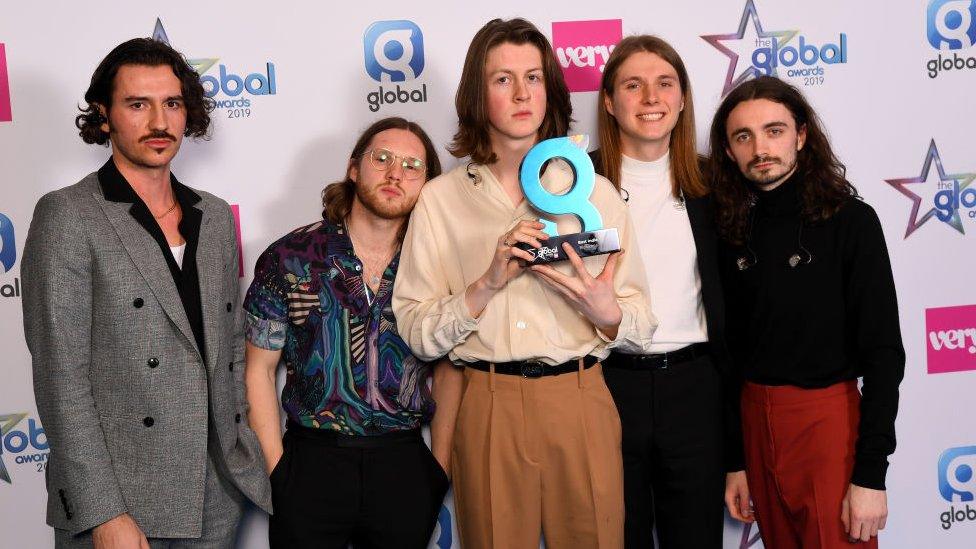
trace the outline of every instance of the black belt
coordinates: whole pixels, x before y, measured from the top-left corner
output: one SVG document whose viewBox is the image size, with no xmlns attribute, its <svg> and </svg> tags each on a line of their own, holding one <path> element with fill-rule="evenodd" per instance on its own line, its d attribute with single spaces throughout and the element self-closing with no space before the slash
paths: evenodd
<svg viewBox="0 0 976 549">
<path fill-rule="evenodd" d="M 556 365 L 549 365 L 536 360 L 494 363 L 494 372 L 498 374 L 511 375 L 518 375 L 528 378 L 536 378 L 574 372 L 579 370 L 578 358 Z M 491 370 L 491 363 L 483 361 L 463 363 L 467 367 L 486 372 Z M 584 369 L 588 369 L 601 360 L 596 357 L 589 355 L 584 358 Z"/>
<path fill-rule="evenodd" d="M 677 350 L 669 352 L 640 355 L 613 353 L 605 362 L 607 368 L 616 368 L 630 370 L 663 370 L 675 365 L 711 354 L 707 343 L 696 343 Z"/>
<path fill-rule="evenodd" d="M 284 436 L 294 436 L 319 442 L 330 446 L 354 448 L 378 448 L 402 443 L 422 440 L 421 430 L 418 428 L 395 431 L 374 435 L 351 435 L 339 433 L 327 428 L 314 428 L 301 425 L 289 419 L 287 423 L 287 430 Z"/>
</svg>

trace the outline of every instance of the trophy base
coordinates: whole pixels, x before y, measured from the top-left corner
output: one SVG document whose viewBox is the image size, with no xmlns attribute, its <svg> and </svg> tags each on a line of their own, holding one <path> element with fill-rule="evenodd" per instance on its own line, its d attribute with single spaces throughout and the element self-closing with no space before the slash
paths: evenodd
<svg viewBox="0 0 976 549">
<path fill-rule="evenodd" d="M 620 250 L 619 236 L 616 227 L 551 237 L 543 242 L 543 247 L 537 248 L 525 243 L 517 243 L 516 247 L 529 252 L 535 257 L 534 261 L 525 263 L 529 265 L 544 264 L 561 261 L 568 259 L 562 247 L 563 242 L 569 243 L 580 257 L 586 257 L 612 253 Z"/>
</svg>

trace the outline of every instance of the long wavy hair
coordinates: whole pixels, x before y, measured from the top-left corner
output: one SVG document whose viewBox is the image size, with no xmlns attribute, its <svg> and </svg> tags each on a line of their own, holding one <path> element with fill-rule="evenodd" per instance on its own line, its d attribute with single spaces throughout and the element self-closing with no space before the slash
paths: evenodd
<svg viewBox="0 0 976 549">
<path fill-rule="evenodd" d="M 418 137 L 424 147 L 426 168 L 425 180 L 430 180 L 440 175 L 442 170 L 437 152 L 430 138 L 420 125 L 400 117 L 387 117 L 374 122 L 362 133 L 356 142 L 350 155 L 344 179 L 327 185 L 322 192 L 323 218 L 334 224 L 341 224 L 350 213 L 356 194 L 356 184 L 350 177 L 351 169 L 361 160 L 375 136 L 384 131 L 392 129 L 406 130 Z M 403 224 L 397 238 L 402 240 L 406 230 L 406 224 Z"/>
<path fill-rule="evenodd" d="M 727 131 L 727 121 L 730 113 L 740 103 L 751 100 L 764 99 L 778 103 L 787 108 L 793 117 L 797 129 L 806 128 L 806 140 L 804 146 L 797 154 L 797 171 L 800 176 L 802 207 L 801 217 L 808 223 L 815 223 L 830 218 L 848 201 L 859 196 L 855 187 L 845 179 L 846 168 L 834 153 L 818 116 L 797 88 L 775 77 L 761 76 L 738 86 L 723 100 L 714 117 L 709 136 L 710 152 L 707 171 L 711 178 L 711 187 L 715 202 L 718 229 L 722 237 L 736 245 L 745 241 L 749 220 L 749 211 L 754 201 L 755 190 L 728 153 L 730 147 Z"/>
<path fill-rule="evenodd" d="M 455 101 L 458 118 L 458 130 L 448 148 L 449 152 L 457 158 L 469 157 L 475 162 L 481 164 L 492 164 L 498 159 L 492 149 L 489 133 L 489 119 L 487 111 L 487 87 L 485 72 L 488 51 L 504 42 L 519 45 L 532 44 L 539 50 L 542 58 L 547 102 L 546 114 L 538 131 L 539 140 L 565 136 L 571 122 L 572 106 L 568 89 L 549 40 L 531 23 L 521 18 L 507 20 L 495 19 L 488 22 L 477 32 L 469 46 L 464 63 Z"/>
<path fill-rule="evenodd" d="M 190 67 L 182 55 L 167 44 L 148 38 L 135 38 L 118 45 L 102 60 L 93 73 L 90 85 L 84 96 L 87 106 L 78 108 L 81 112 L 75 119 L 75 124 L 83 141 L 90 144 L 106 145 L 109 141 L 109 133 L 100 128 L 107 120 L 107 116 L 112 106 L 115 76 L 123 65 L 170 66 L 181 85 L 181 93 L 187 113 L 184 137 L 207 138 L 211 122 L 210 114 L 215 108 L 214 101 L 205 96 L 199 73 Z"/>
<path fill-rule="evenodd" d="M 707 194 L 708 189 L 703 180 L 697 148 L 693 98 L 689 77 L 682 59 L 673 47 L 661 38 L 650 35 L 627 36 L 616 45 L 604 68 L 598 100 L 598 122 L 601 160 L 605 177 L 619 189 L 621 172 L 621 143 L 619 122 L 605 107 L 607 98 L 613 98 L 615 82 L 621 66 L 631 55 L 641 52 L 648 52 L 660 57 L 674 68 L 677 73 L 685 108 L 679 113 L 677 123 L 670 136 L 670 159 L 673 197 L 679 197 L 682 192 L 686 197 L 696 198 Z"/>
</svg>

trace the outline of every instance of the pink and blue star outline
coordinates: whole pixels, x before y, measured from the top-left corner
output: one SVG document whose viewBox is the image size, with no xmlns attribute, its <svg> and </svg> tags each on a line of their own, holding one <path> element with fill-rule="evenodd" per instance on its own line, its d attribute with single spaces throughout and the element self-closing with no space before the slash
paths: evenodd
<svg viewBox="0 0 976 549">
<path fill-rule="evenodd" d="M 937 170 L 939 183 L 952 185 L 958 182 L 958 190 L 961 191 L 969 187 L 976 178 L 976 173 L 946 174 L 934 139 L 932 139 L 923 162 L 920 175 L 916 177 L 884 180 L 902 194 L 912 200 L 912 208 L 904 237 L 908 237 L 930 219 L 938 215 L 933 203 L 920 218 L 919 213 L 922 208 L 923 198 L 908 188 L 908 185 L 924 184 L 929 178 L 929 174 L 933 163 Z M 951 218 L 943 222 L 963 235 L 965 231 L 958 210 L 954 210 Z"/>
<path fill-rule="evenodd" d="M 750 65 L 740 72 L 738 67 L 740 52 L 729 48 L 723 42 L 736 42 L 747 41 L 745 45 L 754 50 L 755 46 L 751 46 L 747 43 L 760 39 L 777 39 L 778 45 L 785 45 L 798 34 L 799 30 L 771 31 L 764 31 L 753 0 L 747 0 L 737 31 L 729 34 L 705 35 L 700 37 L 730 58 L 729 65 L 725 80 L 722 96 L 726 96 L 729 92 L 744 81 L 759 76 L 759 70 L 751 64 L 751 54 L 748 59 Z M 745 37 L 750 29 L 755 36 L 747 39 Z"/>
<path fill-rule="evenodd" d="M 187 63 L 201 76 L 205 74 L 220 58 L 186 58 Z M 169 40 L 160 18 L 157 18 L 152 38 L 157 41 L 163 42 L 168 45 L 172 46 Z"/>
</svg>

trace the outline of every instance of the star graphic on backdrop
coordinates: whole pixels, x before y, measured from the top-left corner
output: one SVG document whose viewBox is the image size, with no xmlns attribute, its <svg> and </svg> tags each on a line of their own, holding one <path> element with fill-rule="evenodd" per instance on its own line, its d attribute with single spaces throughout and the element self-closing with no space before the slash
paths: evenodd
<svg viewBox="0 0 976 549">
<path fill-rule="evenodd" d="M 200 76 L 204 75 L 220 58 L 187 58 L 186 61 Z M 160 18 L 157 18 L 152 38 L 168 45 L 172 45 L 169 40 Z"/>
<path fill-rule="evenodd" d="M 27 413 L 16 414 L 0 415 L 0 439 L 2 439 L 18 424 L 25 418 L 27 417 Z M 0 454 L 0 480 L 7 482 L 8 484 L 12 483 L 10 476 L 5 464 L 2 459 L 2 454 Z"/>
<path fill-rule="evenodd" d="M 756 42 L 761 39 L 766 40 L 776 39 L 779 46 L 787 44 L 800 31 L 796 30 L 778 31 L 764 31 L 762 26 L 753 0 L 747 0 L 738 28 L 737 32 L 728 34 L 704 35 L 700 37 L 730 58 L 730 62 L 723 89 L 722 96 L 726 95 L 739 84 L 760 74 L 760 70 L 752 65 L 752 53 L 757 47 Z M 748 64 L 747 68 L 739 69 L 739 57 L 744 57 Z M 730 49 L 724 42 L 735 42 Z"/>
<path fill-rule="evenodd" d="M 934 140 L 932 138 L 924 160 L 920 175 L 913 178 L 889 179 L 885 181 L 913 202 L 912 209 L 904 237 L 905 239 L 931 218 L 938 214 L 933 201 L 928 201 L 932 205 L 919 218 L 923 198 L 908 188 L 907 185 L 920 184 L 926 184 L 925 188 L 930 191 L 934 188 L 930 185 L 944 184 L 953 185 L 958 182 L 958 188 L 960 192 L 970 186 L 976 178 L 976 173 L 946 174 Z M 964 235 L 965 231 L 957 208 L 950 219 L 943 221 Z M 936 174 L 930 173 L 933 162 L 937 170 Z"/>
</svg>

